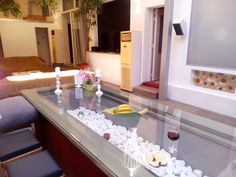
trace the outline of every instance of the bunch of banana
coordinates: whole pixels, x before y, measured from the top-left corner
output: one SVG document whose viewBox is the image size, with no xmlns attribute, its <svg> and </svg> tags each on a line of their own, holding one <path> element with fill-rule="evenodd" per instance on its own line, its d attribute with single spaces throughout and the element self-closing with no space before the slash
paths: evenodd
<svg viewBox="0 0 236 177">
<path fill-rule="evenodd" d="M 121 114 L 125 113 L 129 113 L 132 112 L 132 107 L 130 105 L 126 104 L 122 104 L 122 105 L 117 106 L 115 110 L 114 111 L 115 114 L 120 114 L 121 112 Z"/>
</svg>

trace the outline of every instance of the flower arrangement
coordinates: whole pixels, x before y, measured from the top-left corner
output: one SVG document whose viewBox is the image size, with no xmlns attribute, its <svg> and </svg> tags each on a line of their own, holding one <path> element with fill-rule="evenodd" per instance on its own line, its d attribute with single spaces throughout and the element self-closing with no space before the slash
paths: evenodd
<svg viewBox="0 0 236 177">
<path fill-rule="evenodd" d="M 87 63 L 83 63 L 79 65 L 79 69 L 82 70 L 89 70 L 89 64 Z"/>
<path fill-rule="evenodd" d="M 92 74 L 86 73 L 85 72 L 83 79 L 83 88 L 88 91 L 93 91 L 95 87 L 93 78 Z"/>
</svg>

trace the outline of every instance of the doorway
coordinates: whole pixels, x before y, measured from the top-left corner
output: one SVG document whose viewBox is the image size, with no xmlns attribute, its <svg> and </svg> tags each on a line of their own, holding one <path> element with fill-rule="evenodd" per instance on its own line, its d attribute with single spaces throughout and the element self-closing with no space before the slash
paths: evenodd
<svg viewBox="0 0 236 177">
<path fill-rule="evenodd" d="M 1 37 L 1 33 L 0 35 L 0 58 L 4 58 L 3 47 Z"/>
<path fill-rule="evenodd" d="M 37 44 L 38 56 L 42 58 L 48 65 L 51 65 L 50 48 L 49 43 L 48 32 L 48 28 L 41 28 L 37 27 L 35 28 L 36 40 Z"/>
<path fill-rule="evenodd" d="M 152 37 L 152 45 L 151 60 L 150 77 L 150 81 L 159 81 L 160 77 L 161 60 L 162 42 L 163 27 L 164 15 L 164 7 L 159 7 L 161 8 L 157 8 L 153 9 L 153 18 Z"/>
<path fill-rule="evenodd" d="M 149 54 L 148 61 L 149 66 L 148 66 L 146 71 L 145 71 L 147 74 L 144 81 L 141 85 L 134 88 L 134 92 L 137 94 L 145 95 L 146 96 L 154 99 L 159 98 L 159 91 L 161 87 L 160 83 L 161 77 L 161 64 L 163 39 L 164 17 L 164 8 L 163 6 L 161 7 L 148 9 L 148 13 L 149 17 L 150 17 L 146 23 L 148 24 L 148 37 L 149 41 L 150 41 L 148 45 Z M 150 25 L 151 27 L 150 29 L 149 27 Z"/>
<path fill-rule="evenodd" d="M 77 11 L 73 11 L 71 12 L 67 12 L 63 14 L 62 15 L 62 21 L 63 41 L 65 56 L 65 64 L 77 65 L 85 62 L 86 46 L 86 31 L 84 27 L 84 22 L 82 17 Z"/>
</svg>

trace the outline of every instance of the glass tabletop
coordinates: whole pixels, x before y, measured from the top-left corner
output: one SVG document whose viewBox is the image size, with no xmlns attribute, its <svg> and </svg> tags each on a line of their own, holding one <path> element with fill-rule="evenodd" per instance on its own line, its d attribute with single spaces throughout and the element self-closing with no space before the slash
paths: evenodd
<svg viewBox="0 0 236 177">
<path fill-rule="evenodd" d="M 76 88 L 71 85 L 66 85 L 62 87 L 63 91 L 61 95 L 56 95 L 51 87 L 26 90 L 21 92 L 43 115 L 73 141 L 86 153 L 110 175 L 115 176 L 138 176 L 142 177 L 155 176 L 200 176 L 219 177 L 234 176 L 236 173 L 236 161 L 235 126 L 217 121 L 159 103 L 153 100 L 137 96 L 132 94 L 128 95 L 124 95 L 120 91 L 102 87 L 104 94 L 98 97 L 94 92 L 86 91 L 81 88 Z M 129 114 L 115 114 L 104 111 L 108 108 L 115 108 L 123 104 L 129 104 L 134 111 Z M 139 111 L 148 109 L 148 112 L 143 113 Z"/>
</svg>

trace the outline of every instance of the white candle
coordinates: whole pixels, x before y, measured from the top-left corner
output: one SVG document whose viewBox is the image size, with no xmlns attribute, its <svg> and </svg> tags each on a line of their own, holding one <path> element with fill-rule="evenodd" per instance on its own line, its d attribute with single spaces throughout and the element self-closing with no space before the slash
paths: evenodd
<svg viewBox="0 0 236 177">
<path fill-rule="evenodd" d="M 100 69 L 96 69 L 95 71 L 96 75 L 96 77 L 101 77 L 101 70 Z"/>
<path fill-rule="evenodd" d="M 57 75 L 58 74 L 60 73 L 60 67 L 55 67 L 55 71 Z"/>
</svg>

